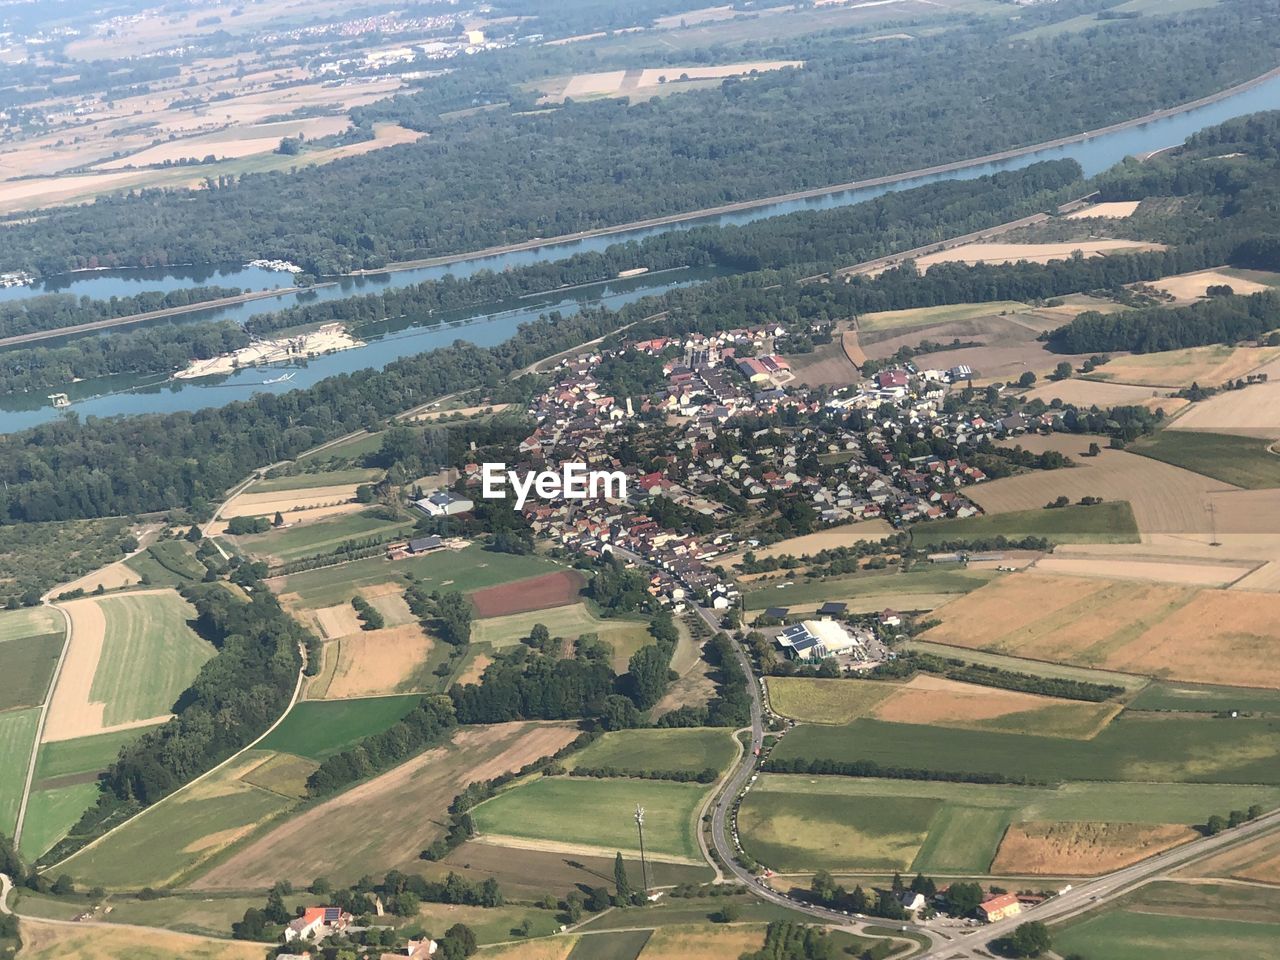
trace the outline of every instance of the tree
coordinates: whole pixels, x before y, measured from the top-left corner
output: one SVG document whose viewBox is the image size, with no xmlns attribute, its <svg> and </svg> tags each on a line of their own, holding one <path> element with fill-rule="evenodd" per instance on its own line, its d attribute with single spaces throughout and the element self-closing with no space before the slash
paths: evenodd
<svg viewBox="0 0 1280 960">
<path fill-rule="evenodd" d="M 1227 827 L 1227 823 L 1222 816 L 1215 814 L 1207 819 L 1205 826 L 1205 833 L 1209 836 L 1213 836 L 1219 834 Z"/>
<path fill-rule="evenodd" d="M 982 886 L 975 882 L 957 882 L 951 884 L 946 895 L 950 913 L 956 916 L 967 916 L 984 900 L 984 892 Z"/>
<path fill-rule="evenodd" d="M 1247 811 L 1247 816 L 1250 821 L 1256 819 L 1262 815 L 1264 811 L 1262 806 L 1258 804 L 1252 804 Z"/>
<path fill-rule="evenodd" d="M 849 907 L 852 913 L 862 913 L 866 911 L 868 902 L 866 893 L 860 885 L 857 885 L 849 896 Z"/>
<path fill-rule="evenodd" d="M 1023 388 L 1029 388 L 1036 382 L 1037 378 L 1036 374 L 1031 371 L 1025 371 L 1020 377 L 1018 381 L 1018 385 Z"/>
<path fill-rule="evenodd" d="M 285 521 L 281 512 L 277 510 L 273 521 L 273 525 L 278 528 L 284 526 Z"/>
<path fill-rule="evenodd" d="M 736 903 L 728 902 L 721 907 L 713 919 L 718 923 L 731 923 L 737 921 L 741 915 L 740 907 Z"/>
<path fill-rule="evenodd" d="M 1037 957 L 1050 949 L 1051 945 L 1051 937 L 1045 923 L 1038 921 L 1031 921 L 1019 925 L 1007 939 L 1007 945 L 1009 952 L 1018 957 Z"/>
<path fill-rule="evenodd" d="M 1096 457 L 1100 455 L 1101 449 L 1097 442 L 1091 442 L 1089 445 L 1087 455 L 1091 457 Z"/>
<path fill-rule="evenodd" d="M 592 912 L 599 912 L 610 906 L 612 901 L 606 888 L 597 886 L 590 888 L 589 894 L 585 904 L 586 908 Z"/>
<path fill-rule="evenodd" d="M 650 644 L 641 648 L 630 658 L 628 675 L 629 679 L 628 693 L 639 709 L 646 710 L 655 705 L 663 696 L 667 688 L 670 654 L 655 644 Z"/>
<path fill-rule="evenodd" d="M 631 700 L 619 694 L 611 694 L 605 698 L 600 715 L 600 722 L 604 729 L 610 731 L 635 728 L 641 724 L 643 717 Z"/>
<path fill-rule="evenodd" d="M 1066 361 L 1061 361 L 1056 365 L 1053 376 L 1054 380 L 1063 380 L 1071 378 L 1074 372 L 1071 364 Z"/>
<path fill-rule="evenodd" d="M 629 905 L 634 900 L 634 892 L 631 886 L 622 855 L 619 850 L 615 856 L 614 874 L 616 893 L 616 903 L 620 906 Z"/>
<path fill-rule="evenodd" d="M 75 888 L 72 878 L 67 874 L 61 874 L 57 878 L 52 888 L 52 892 L 56 895 L 69 895 L 75 892 Z"/>
</svg>

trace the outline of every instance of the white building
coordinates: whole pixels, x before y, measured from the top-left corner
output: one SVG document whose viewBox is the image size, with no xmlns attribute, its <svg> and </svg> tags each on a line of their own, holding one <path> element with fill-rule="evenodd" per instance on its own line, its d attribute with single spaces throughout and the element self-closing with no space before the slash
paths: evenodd
<svg viewBox="0 0 1280 960">
<path fill-rule="evenodd" d="M 473 501 L 447 490 L 438 490 L 429 496 L 414 502 L 416 506 L 430 516 L 436 517 L 454 515 L 471 511 L 474 507 Z"/>
<path fill-rule="evenodd" d="M 860 642 L 852 636 L 843 624 L 831 619 L 807 620 L 783 630 L 776 640 L 791 659 L 821 659 L 852 653 Z"/>
</svg>

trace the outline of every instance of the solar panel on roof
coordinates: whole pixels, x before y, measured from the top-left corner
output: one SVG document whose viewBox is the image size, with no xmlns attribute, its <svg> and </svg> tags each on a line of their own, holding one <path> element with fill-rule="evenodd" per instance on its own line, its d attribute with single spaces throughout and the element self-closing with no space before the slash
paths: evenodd
<svg viewBox="0 0 1280 960">
<path fill-rule="evenodd" d="M 324 907 L 324 921 L 327 923 L 335 923 L 340 919 L 341 911 L 340 907 Z"/>
</svg>

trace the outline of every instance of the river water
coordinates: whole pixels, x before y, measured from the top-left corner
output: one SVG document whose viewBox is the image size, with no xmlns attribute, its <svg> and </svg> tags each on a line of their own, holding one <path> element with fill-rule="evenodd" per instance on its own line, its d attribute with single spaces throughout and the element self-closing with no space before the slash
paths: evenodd
<svg viewBox="0 0 1280 960">
<path fill-rule="evenodd" d="M 262 380 L 281 375 L 281 368 L 248 369 L 226 378 L 149 385 L 136 378 L 116 377 L 64 387 L 80 416 L 192 410 L 221 405 L 265 391 L 282 391 L 310 385 L 327 376 L 369 367 L 381 367 L 397 358 L 446 345 L 460 339 L 488 346 L 512 336 L 520 325 L 554 309 L 568 314 L 593 301 L 616 307 L 715 275 L 717 271 L 680 270 L 602 283 L 505 304 L 433 317 L 430 325 L 404 327 L 389 323 L 383 330 L 361 331 L 368 341 L 364 347 L 315 359 L 286 382 L 265 386 Z M 502 270 L 604 249 L 613 244 L 701 225 L 738 225 L 803 210 L 820 210 L 862 202 L 888 193 L 946 179 L 969 179 L 1052 159 L 1074 158 L 1091 177 L 1125 158 L 1181 143 L 1193 133 L 1236 116 L 1280 107 L 1280 76 L 1213 103 L 1166 118 L 1003 161 L 881 185 L 768 204 L 737 212 L 563 242 L 503 254 L 473 257 L 449 264 L 347 278 L 301 295 L 311 301 L 336 299 L 401 287 L 452 274 L 463 278 L 482 270 Z M 290 274 L 234 265 L 85 272 L 48 278 L 33 286 L 0 289 L 0 300 L 12 300 L 47 292 L 65 292 L 97 298 L 215 284 L 255 290 L 283 288 L 291 282 Z M 15 431 L 58 416 L 41 394 L 0 397 L 0 432 Z M 230 318 L 237 321 L 297 303 L 299 294 L 286 295 L 182 315 L 176 322 Z"/>
</svg>

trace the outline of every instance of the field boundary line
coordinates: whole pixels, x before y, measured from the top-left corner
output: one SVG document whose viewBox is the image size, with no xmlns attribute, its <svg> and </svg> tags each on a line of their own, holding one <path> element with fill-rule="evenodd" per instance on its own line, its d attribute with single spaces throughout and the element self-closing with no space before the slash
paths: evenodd
<svg viewBox="0 0 1280 960">
<path fill-rule="evenodd" d="M 284 711 L 267 729 L 252 741 L 213 767 L 189 781 L 161 799 L 136 813 L 82 847 L 58 861 L 45 867 L 42 872 L 55 869 L 81 853 L 94 847 L 119 830 L 229 765 L 245 753 L 253 749 L 279 726 L 291 712 L 298 702 L 304 684 L 306 664 L 305 650 L 300 645 L 299 650 L 303 663 L 299 671 L 292 696 Z"/>
<path fill-rule="evenodd" d="M 56 665 L 45 693 L 30 755 L 24 788 L 21 797 L 13 838 L 15 848 L 19 845 L 24 824 L 30 794 L 34 779 L 40 747 L 53 694 L 61 674 L 72 640 L 72 621 L 70 615 L 63 608 L 52 602 L 46 600 L 46 604 L 59 612 L 64 620 L 64 642 Z"/>
</svg>

